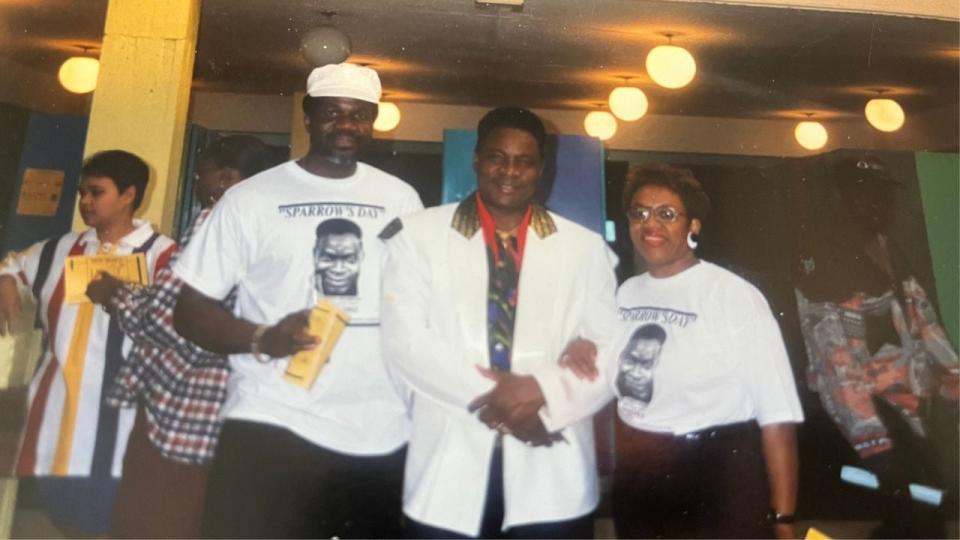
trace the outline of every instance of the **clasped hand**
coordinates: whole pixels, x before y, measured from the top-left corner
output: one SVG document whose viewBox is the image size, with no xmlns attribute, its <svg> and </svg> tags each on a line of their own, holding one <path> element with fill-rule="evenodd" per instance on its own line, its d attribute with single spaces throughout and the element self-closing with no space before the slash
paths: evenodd
<svg viewBox="0 0 960 540">
<path fill-rule="evenodd" d="M 505 435 L 511 435 L 531 446 L 549 446 L 563 437 L 548 433 L 537 413 L 545 401 L 537 381 L 531 376 L 489 370 L 481 367 L 477 367 L 482 375 L 496 382 L 496 387 L 473 400 L 468 406 L 469 412 L 476 412 L 479 420 L 491 428 Z"/>
<path fill-rule="evenodd" d="M 558 433 L 549 433 L 538 416 L 539 409 L 545 404 L 545 399 L 537 382 L 532 376 L 496 371 L 478 367 L 481 374 L 497 383 L 494 389 L 473 400 L 468 406 L 469 412 L 478 412 L 478 419 L 489 427 L 505 435 L 511 435 L 531 446 L 551 446 L 554 442 L 566 440 Z M 569 343 L 561 355 L 559 364 L 581 379 L 594 380 L 599 374 L 596 364 L 597 358 L 597 348 L 590 340 L 576 339 Z"/>
</svg>

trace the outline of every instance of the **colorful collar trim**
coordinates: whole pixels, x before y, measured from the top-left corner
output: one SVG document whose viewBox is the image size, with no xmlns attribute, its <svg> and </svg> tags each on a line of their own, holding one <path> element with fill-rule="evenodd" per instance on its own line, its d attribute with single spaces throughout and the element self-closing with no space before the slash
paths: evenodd
<svg viewBox="0 0 960 540">
<path fill-rule="evenodd" d="M 455 212 L 450 226 L 469 240 L 481 229 L 475 192 L 466 197 L 459 205 Z M 530 219 L 530 226 L 540 239 L 544 239 L 557 231 L 556 223 L 544 207 L 536 203 L 532 203 L 532 211 Z"/>
</svg>

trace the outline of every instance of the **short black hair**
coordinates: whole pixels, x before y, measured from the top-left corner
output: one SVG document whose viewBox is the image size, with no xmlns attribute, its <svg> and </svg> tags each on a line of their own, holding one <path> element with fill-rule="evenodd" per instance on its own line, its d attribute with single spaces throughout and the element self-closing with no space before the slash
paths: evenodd
<svg viewBox="0 0 960 540">
<path fill-rule="evenodd" d="M 218 168 L 229 168 L 237 170 L 242 178 L 246 178 L 278 164 L 280 160 L 275 157 L 270 147 L 257 138 L 247 135 L 232 135 L 218 139 L 206 147 L 200 154 L 200 159 L 208 159 Z"/>
<path fill-rule="evenodd" d="M 634 167 L 628 172 L 623 194 L 623 207 L 625 212 L 629 210 L 634 195 L 642 188 L 649 185 L 659 186 L 674 192 L 682 201 L 687 216 L 691 219 L 697 219 L 704 223 L 710 212 L 711 203 L 709 198 L 702 186 L 690 170 L 659 162 L 648 162 Z"/>
<path fill-rule="evenodd" d="M 334 218 L 323 221 L 316 227 L 316 236 L 318 239 L 329 235 L 340 234 L 353 234 L 362 239 L 362 231 L 358 225 L 350 220 L 339 218 Z"/>
<path fill-rule="evenodd" d="M 116 186 L 119 193 L 125 192 L 129 187 L 133 186 L 135 190 L 135 196 L 133 204 L 133 211 L 139 209 L 144 197 L 149 177 L 149 167 L 141 158 L 129 152 L 121 150 L 109 150 L 94 154 L 84 162 L 81 171 L 81 176 L 93 176 L 110 178 Z"/>
<path fill-rule="evenodd" d="M 308 95 L 304 95 L 302 102 L 302 109 L 305 115 L 309 117 L 311 115 L 314 108 L 318 107 L 321 102 L 321 98 L 314 97 L 307 94 Z"/>
<path fill-rule="evenodd" d="M 478 124 L 478 138 L 475 148 L 475 152 L 480 150 L 486 139 L 492 131 L 498 128 L 509 128 L 518 129 L 530 133 L 536 141 L 541 158 L 544 157 L 544 152 L 546 137 L 546 132 L 542 121 L 536 114 L 524 108 L 516 107 L 499 107 L 487 112 Z"/>
<path fill-rule="evenodd" d="M 659 341 L 662 345 L 666 341 L 667 335 L 664 329 L 660 326 L 656 324 L 646 324 L 635 330 L 630 339 L 631 346 L 641 339 L 651 339 Z"/>
</svg>

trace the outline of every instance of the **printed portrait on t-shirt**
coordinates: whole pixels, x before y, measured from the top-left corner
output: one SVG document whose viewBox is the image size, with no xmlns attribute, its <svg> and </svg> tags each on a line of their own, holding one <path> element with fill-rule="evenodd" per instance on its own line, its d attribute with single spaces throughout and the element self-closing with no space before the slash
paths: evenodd
<svg viewBox="0 0 960 540">
<path fill-rule="evenodd" d="M 623 399 L 634 401 L 637 406 L 645 407 L 652 400 L 654 388 L 654 372 L 657 366 L 662 348 L 667 336 L 665 330 L 657 324 L 646 324 L 637 328 L 630 337 L 629 341 L 619 356 L 616 384 L 619 392 Z"/>
<path fill-rule="evenodd" d="M 276 235 L 274 242 L 296 244 L 298 257 L 290 259 L 290 286 L 303 291 L 304 307 L 312 306 L 321 299 L 328 299 L 350 316 L 349 326 L 375 326 L 379 324 L 380 273 L 383 245 L 376 236 L 394 216 L 384 206 L 346 201 L 331 200 L 327 201 L 305 201 L 278 206 L 280 219 L 299 224 L 285 229 Z"/>
<path fill-rule="evenodd" d="M 316 229 L 316 238 L 314 246 L 314 287 L 321 296 L 357 296 L 360 271 L 364 255 L 361 228 L 355 223 L 347 219 L 335 218 L 320 222 Z"/>
</svg>

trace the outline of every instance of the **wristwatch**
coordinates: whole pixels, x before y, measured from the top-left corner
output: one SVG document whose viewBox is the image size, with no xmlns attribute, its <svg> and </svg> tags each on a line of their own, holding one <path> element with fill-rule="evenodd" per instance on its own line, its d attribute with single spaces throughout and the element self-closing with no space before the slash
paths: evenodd
<svg viewBox="0 0 960 540">
<path fill-rule="evenodd" d="M 772 525 L 775 524 L 791 524 L 795 523 L 795 514 L 790 514 L 780 513 L 771 508 L 767 512 L 764 517 L 764 523 Z"/>
</svg>

